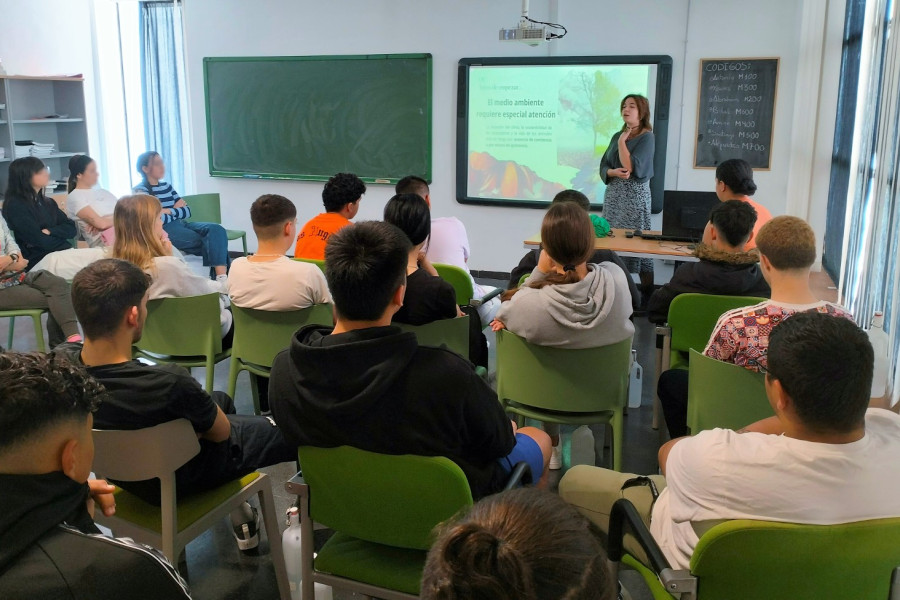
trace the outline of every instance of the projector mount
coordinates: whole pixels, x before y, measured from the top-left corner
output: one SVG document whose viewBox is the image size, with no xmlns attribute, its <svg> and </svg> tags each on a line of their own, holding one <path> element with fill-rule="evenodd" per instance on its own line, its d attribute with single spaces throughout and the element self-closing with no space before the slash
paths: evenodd
<svg viewBox="0 0 900 600">
<path fill-rule="evenodd" d="M 522 0 L 522 14 L 517 27 L 508 29 L 499 29 L 499 41 L 512 41 L 525 43 L 532 46 L 539 46 L 542 42 L 560 39 L 567 34 L 567 30 L 563 25 L 535 20 L 529 17 L 529 0 Z"/>
</svg>

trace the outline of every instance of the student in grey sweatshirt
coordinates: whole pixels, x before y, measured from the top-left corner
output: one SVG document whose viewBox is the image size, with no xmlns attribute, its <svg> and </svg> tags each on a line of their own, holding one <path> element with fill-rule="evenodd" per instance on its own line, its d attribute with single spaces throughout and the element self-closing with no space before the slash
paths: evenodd
<svg viewBox="0 0 900 600">
<path fill-rule="evenodd" d="M 572 349 L 598 347 L 616 343 L 634 336 L 634 327 L 630 319 L 632 312 L 631 294 L 624 272 L 613 263 L 587 264 L 594 250 L 594 231 L 588 215 L 578 204 L 567 202 L 551 206 L 544 218 L 541 229 L 542 249 L 538 264 L 523 286 L 505 293 L 507 300 L 501 306 L 491 326 L 495 332 L 505 328 L 533 344 Z M 544 429 L 550 436 L 553 445 L 549 469 L 561 469 L 559 425 L 544 423 Z"/>
</svg>

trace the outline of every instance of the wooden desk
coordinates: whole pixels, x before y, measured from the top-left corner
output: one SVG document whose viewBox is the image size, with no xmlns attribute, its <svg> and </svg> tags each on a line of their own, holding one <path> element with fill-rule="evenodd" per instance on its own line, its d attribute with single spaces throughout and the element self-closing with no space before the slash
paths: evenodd
<svg viewBox="0 0 900 600">
<path fill-rule="evenodd" d="M 595 242 L 595 249 L 602 249 L 613 250 L 623 257 L 630 257 L 656 259 L 664 259 L 689 262 L 695 262 L 699 260 L 692 254 L 692 250 L 687 243 L 653 240 L 646 240 L 637 237 L 625 238 L 625 229 L 612 229 L 613 237 L 597 238 Z M 525 239 L 524 243 L 525 249 L 536 249 L 541 243 L 540 233 Z M 646 233 L 658 234 L 660 232 L 651 232 Z"/>
</svg>

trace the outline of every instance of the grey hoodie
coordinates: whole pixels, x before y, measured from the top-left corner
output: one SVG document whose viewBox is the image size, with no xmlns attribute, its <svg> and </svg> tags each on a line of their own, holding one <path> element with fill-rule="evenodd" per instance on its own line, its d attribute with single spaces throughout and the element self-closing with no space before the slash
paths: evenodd
<svg viewBox="0 0 900 600">
<path fill-rule="evenodd" d="M 629 319 L 632 313 L 631 297 L 625 274 L 618 266 L 609 263 L 587 265 L 588 275 L 577 283 L 549 285 L 537 290 L 524 285 L 508 302 L 503 303 L 495 317 L 512 332 L 537 345 L 575 349 L 597 347 L 616 343 L 633 336 L 635 327 Z M 545 279 L 547 274 L 535 268 L 528 281 L 535 282 Z"/>
</svg>

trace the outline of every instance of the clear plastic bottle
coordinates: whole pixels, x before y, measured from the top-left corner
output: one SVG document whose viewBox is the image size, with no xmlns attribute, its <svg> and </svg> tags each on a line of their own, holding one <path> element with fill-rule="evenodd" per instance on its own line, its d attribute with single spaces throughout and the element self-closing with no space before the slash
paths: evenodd
<svg viewBox="0 0 900 600">
<path fill-rule="evenodd" d="M 301 532 L 299 512 L 296 506 L 289 511 L 289 526 L 283 534 L 283 552 L 286 564 L 292 600 L 301 600 L 301 582 L 302 578 L 301 563 Z M 315 600 L 332 600 L 332 588 L 323 584 L 315 583 Z"/>
<path fill-rule="evenodd" d="M 574 466 L 580 464 L 595 465 L 596 461 L 595 450 L 595 440 L 591 429 L 586 425 L 582 425 L 572 433 L 570 459 L 570 466 Z"/>
<path fill-rule="evenodd" d="M 882 311 L 875 311 L 871 324 L 867 332 L 869 339 L 874 351 L 874 367 L 871 394 L 871 398 L 881 398 L 886 394 L 887 388 L 889 363 L 889 338 L 883 328 L 884 322 L 884 315 Z"/>
</svg>

